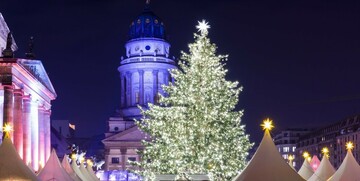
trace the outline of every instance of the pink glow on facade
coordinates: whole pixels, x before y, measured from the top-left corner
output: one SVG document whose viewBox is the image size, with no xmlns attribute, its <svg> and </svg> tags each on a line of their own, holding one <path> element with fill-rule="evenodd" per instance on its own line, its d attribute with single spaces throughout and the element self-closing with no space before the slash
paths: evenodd
<svg viewBox="0 0 360 181">
<path fill-rule="evenodd" d="M 38 106 L 37 102 L 32 101 L 31 106 L 31 138 L 32 156 L 32 166 L 36 172 L 39 168 L 39 127 Z"/>
<path fill-rule="evenodd" d="M 23 160 L 27 165 L 31 166 L 33 170 L 38 171 L 40 167 L 43 167 L 50 155 L 51 148 L 50 135 L 51 137 L 50 127 L 51 101 L 56 98 L 56 94 L 53 88 L 44 68 L 40 60 L 31 60 L 11 58 L 0 58 L 0 88 L 0 122 L 2 125 L 7 123 L 13 126 L 14 130 L 11 138 L 18 153 Z"/>
</svg>

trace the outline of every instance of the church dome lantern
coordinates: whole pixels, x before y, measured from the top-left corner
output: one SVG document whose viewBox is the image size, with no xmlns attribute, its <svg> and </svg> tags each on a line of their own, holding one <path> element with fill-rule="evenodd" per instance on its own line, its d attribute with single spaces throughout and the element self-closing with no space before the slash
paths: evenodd
<svg viewBox="0 0 360 181">
<path fill-rule="evenodd" d="M 162 20 L 150 10 L 149 4 L 146 4 L 144 11 L 131 22 L 129 32 L 129 39 L 144 38 L 155 38 L 166 39 L 165 34 L 165 28 Z"/>
</svg>

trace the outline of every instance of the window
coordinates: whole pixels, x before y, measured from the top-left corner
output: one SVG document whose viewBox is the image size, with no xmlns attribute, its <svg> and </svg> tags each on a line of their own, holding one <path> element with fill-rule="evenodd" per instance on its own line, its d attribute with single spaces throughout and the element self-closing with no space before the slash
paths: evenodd
<svg viewBox="0 0 360 181">
<path fill-rule="evenodd" d="M 136 157 L 128 157 L 128 161 L 136 161 Z"/>
<path fill-rule="evenodd" d="M 154 98 L 154 103 L 157 104 L 159 103 L 160 95 L 159 91 L 158 94 L 157 92 Z"/>
<path fill-rule="evenodd" d="M 125 164 L 129 165 L 129 162 L 133 162 L 136 161 L 136 157 L 128 157 L 128 162 Z"/>
<path fill-rule="evenodd" d="M 295 152 L 296 148 L 297 147 L 292 147 L 292 152 Z"/>
<path fill-rule="evenodd" d="M 139 92 L 136 92 L 135 95 L 135 103 L 138 104 L 140 99 L 139 94 Z"/>
<path fill-rule="evenodd" d="M 283 147 L 283 152 L 289 152 L 289 147 Z"/>
<path fill-rule="evenodd" d="M 285 155 L 282 155 L 285 160 L 289 159 L 288 158 L 288 155 L 287 154 L 283 154 Z"/>
<path fill-rule="evenodd" d="M 119 164 L 119 157 L 112 157 L 111 163 L 114 164 Z"/>
</svg>

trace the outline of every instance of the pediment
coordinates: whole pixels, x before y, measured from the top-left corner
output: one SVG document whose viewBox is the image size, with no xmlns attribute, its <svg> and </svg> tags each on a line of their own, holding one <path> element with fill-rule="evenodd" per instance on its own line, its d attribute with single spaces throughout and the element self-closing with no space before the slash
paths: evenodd
<svg viewBox="0 0 360 181">
<path fill-rule="evenodd" d="M 144 139 L 146 134 L 140 131 L 138 127 L 136 126 L 134 126 L 130 128 L 121 132 L 108 137 L 103 140 L 103 142 L 123 141 L 128 141 L 126 142 L 133 141 L 140 141 Z"/>
<path fill-rule="evenodd" d="M 19 59 L 18 60 L 18 64 L 22 65 L 27 71 L 33 75 L 36 80 L 37 80 L 47 88 L 50 92 L 54 94 L 55 98 L 56 97 L 56 93 L 54 88 L 41 61 L 39 60 L 38 60 Z"/>
</svg>

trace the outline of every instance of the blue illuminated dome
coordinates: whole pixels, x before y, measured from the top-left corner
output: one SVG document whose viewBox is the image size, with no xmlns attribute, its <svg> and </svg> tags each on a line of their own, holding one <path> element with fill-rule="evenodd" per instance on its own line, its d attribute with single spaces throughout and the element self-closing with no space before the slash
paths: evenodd
<svg viewBox="0 0 360 181">
<path fill-rule="evenodd" d="M 165 30 L 164 25 L 161 19 L 150 10 L 149 5 L 148 3 L 145 7 L 144 11 L 131 22 L 130 26 L 129 35 L 129 39 L 144 38 L 156 38 L 165 39 Z"/>
</svg>

